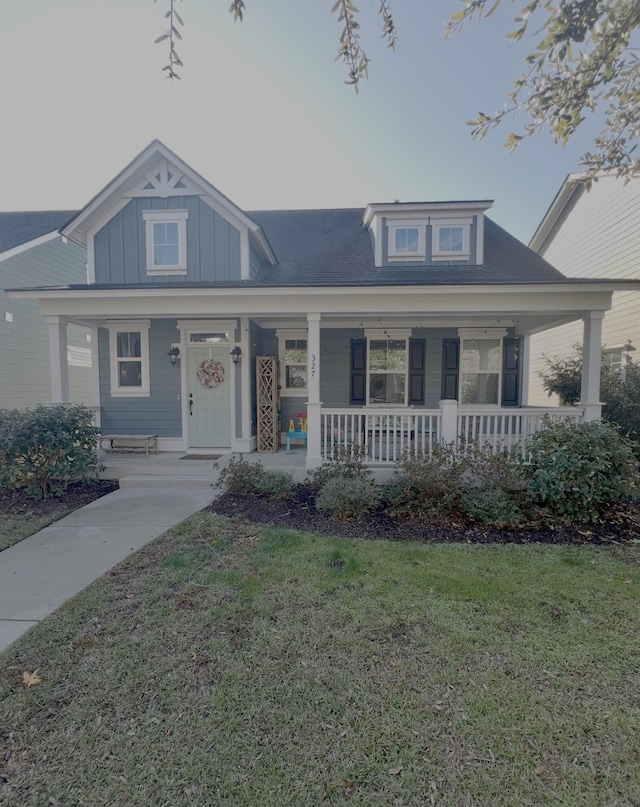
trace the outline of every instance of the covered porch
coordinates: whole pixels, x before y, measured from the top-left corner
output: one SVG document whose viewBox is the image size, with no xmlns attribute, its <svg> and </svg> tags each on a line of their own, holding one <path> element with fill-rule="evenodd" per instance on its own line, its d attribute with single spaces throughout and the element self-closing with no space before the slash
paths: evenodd
<svg viewBox="0 0 640 807">
<path fill-rule="evenodd" d="M 592 421 L 600 416 L 599 392 L 602 320 L 616 282 L 562 281 L 540 283 L 322 287 L 160 287 L 154 295 L 141 288 L 44 289 L 12 292 L 17 296 L 38 297 L 49 325 L 52 402 L 69 403 L 66 333 L 68 323 L 81 322 L 94 329 L 95 406 L 104 420 L 107 413 L 119 434 L 125 417 L 132 433 L 157 432 L 159 452 L 185 452 L 195 448 L 227 454 L 256 451 L 259 403 L 256 390 L 256 362 L 259 356 L 272 356 L 277 366 L 278 412 L 280 420 L 273 449 L 304 457 L 305 468 L 319 467 L 343 448 L 360 445 L 369 464 L 389 467 L 404 453 L 430 452 L 439 443 L 481 442 L 492 449 L 522 451 L 528 436 L 542 427 L 544 417 Z M 576 319 L 583 322 L 584 359 L 582 397 L 578 408 L 528 407 L 529 348 L 531 335 Z M 189 359 L 209 342 L 224 366 L 225 416 L 229 419 L 226 442 L 196 444 L 189 436 L 196 363 Z M 283 451 L 288 422 L 303 412 L 307 426 L 306 441 L 294 442 L 294 452 Z M 116 389 L 118 362 L 138 366 L 140 390 Z M 120 360 L 117 334 L 123 332 L 131 341 L 137 334 L 136 351 Z M 168 360 L 176 347 L 178 362 Z"/>
</svg>

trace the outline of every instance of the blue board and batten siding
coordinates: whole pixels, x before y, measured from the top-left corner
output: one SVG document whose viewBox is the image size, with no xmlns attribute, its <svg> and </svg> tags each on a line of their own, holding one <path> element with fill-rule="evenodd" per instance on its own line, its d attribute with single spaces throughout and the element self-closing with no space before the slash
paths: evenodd
<svg viewBox="0 0 640 807">
<path fill-rule="evenodd" d="M 110 384 L 109 335 L 107 330 L 101 328 L 99 332 L 100 379 L 100 391 L 102 410 L 102 433 L 127 433 L 131 434 L 152 433 L 164 438 L 181 438 L 182 432 L 181 376 L 179 365 L 172 367 L 167 357 L 167 346 L 179 341 L 180 335 L 174 320 L 152 320 L 149 337 L 150 361 L 150 397 L 110 397 Z"/>
<path fill-rule="evenodd" d="M 231 281 L 240 280 L 241 265 L 240 254 L 240 232 L 197 196 L 164 198 L 138 198 L 132 200 L 96 233 L 94 241 L 95 261 L 95 281 L 100 284 L 124 284 L 215 281 Z M 145 224 L 143 210 L 188 210 L 189 216 L 186 223 L 187 235 L 187 269 L 187 275 L 147 276 L 147 268 Z"/>
</svg>

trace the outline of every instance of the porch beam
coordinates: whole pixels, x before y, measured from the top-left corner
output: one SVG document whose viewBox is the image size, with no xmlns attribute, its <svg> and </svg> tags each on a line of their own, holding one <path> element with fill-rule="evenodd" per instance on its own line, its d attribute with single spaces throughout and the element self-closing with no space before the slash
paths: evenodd
<svg viewBox="0 0 640 807">
<path fill-rule="evenodd" d="M 584 422 L 601 418 L 602 406 L 600 399 L 601 363 L 602 345 L 602 328 L 604 312 L 600 311 L 589 311 L 583 318 L 583 358 L 580 405 L 584 408 Z"/>
<path fill-rule="evenodd" d="M 322 464 L 321 445 L 321 409 L 322 403 L 320 399 L 320 329 L 321 313 L 307 313 L 308 333 L 308 339 L 307 346 L 308 350 L 307 385 L 308 392 L 307 411 L 307 451 L 306 468 L 317 468 Z"/>
<path fill-rule="evenodd" d="M 70 403 L 68 358 L 67 353 L 67 319 L 59 316 L 47 316 L 46 320 L 48 325 L 49 337 L 51 400 L 52 405 Z"/>
</svg>

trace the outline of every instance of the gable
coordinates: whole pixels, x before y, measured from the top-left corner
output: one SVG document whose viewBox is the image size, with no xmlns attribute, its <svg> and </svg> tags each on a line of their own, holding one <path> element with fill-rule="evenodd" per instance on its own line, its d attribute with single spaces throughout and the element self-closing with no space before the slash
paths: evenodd
<svg viewBox="0 0 640 807">
<path fill-rule="evenodd" d="M 93 235 L 93 243 L 95 282 L 99 284 L 150 284 L 162 282 L 220 282 L 241 280 L 241 232 L 197 196 L 172 195 L 167 197 L 137 197 L 130 200 Z M 165 211 L 170 219 L 173 211 L 185 218 L 186 270 L 182 273 L 153 274 L 148 268 L 147 220 L 151 211 L 156 212 Z"/>
<path fill-rule="evenodd" d="M 62 234 L 79 244 L 88 247 L 88 274 L 91 281 L 95 283 L 96 273 L 94 237 L 106 227 L 134 199 L 156 200 L 158 210 L 162 205 L 162 200 L 198 199 L 229 225 L 240 233 L 240 277 L 247 280 L 251 277 L 250 254 L 252 248 L 260 253 L 261 259 L 269 264 L 276 261 L 264 235 L 257 224 L 229 199 L 160 142 L 155 140 L 142 152 L 115 178 L 64 226 Z M 175 203 L 167 206 L 177 210 Z"/>
</svg>

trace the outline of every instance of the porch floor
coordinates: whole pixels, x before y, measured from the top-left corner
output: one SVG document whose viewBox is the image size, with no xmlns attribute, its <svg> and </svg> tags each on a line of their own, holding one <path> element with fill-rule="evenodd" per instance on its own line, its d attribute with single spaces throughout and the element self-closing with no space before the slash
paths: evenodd
<svg viewBox="0 0 640 807">
<path fill-rule="evenodd" d="M 99 474 L 101 479 L 119 480 L 121 487 L 209 487 L 217 482 L 220 470 L 228 464 L 232 456 L 239 457 L 239 454 L 222 454 L 219 459 L 184 460 L 185 452 L 161 452 L 157 454 L 115 455 L 100 450 L 99 459 L 106 469 Z M 306 475 L 306 449 L 302 447 L 294 447 L 289 453 L 282 449 L 275 453 L 264 453 L 252 452 L 243 456 L 251 462 L 261 462 L 266 470 L 278 470 L 290 472 L 297 483 L 303 481 Z"/>
</svg>

